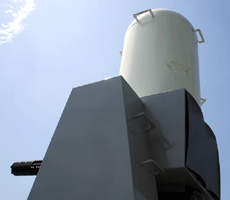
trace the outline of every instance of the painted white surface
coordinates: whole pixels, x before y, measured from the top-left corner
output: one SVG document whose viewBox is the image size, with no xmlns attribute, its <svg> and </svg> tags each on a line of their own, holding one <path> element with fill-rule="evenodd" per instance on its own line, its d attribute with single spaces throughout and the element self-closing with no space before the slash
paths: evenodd
<svg viewBox="0 0 230 200">
<path fill-rule="evenodd" d="M 186 88 L 200 105 L 200 87 L 199 74 L 198 51 L 198 39 L 193 27 L 188 20 L 178 13 L 177 12 L 165 9 L 152 9 L 154 16 L 153 18 L 149 12 L 143 13 L 137 17 L 139 21 L 138 23 L 135 18 L 126 32 L 121 62 L 120 75 L 122 75 L 140 97 L 163 92 L 182 88 Z"/>
</svg>

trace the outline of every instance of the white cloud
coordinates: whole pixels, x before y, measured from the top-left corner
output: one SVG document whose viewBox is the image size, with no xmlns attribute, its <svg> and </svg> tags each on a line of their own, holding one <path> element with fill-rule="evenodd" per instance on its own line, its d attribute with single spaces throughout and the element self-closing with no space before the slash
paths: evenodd
<svg viewBox="0 0 230 200">
<path fill-rule="evenodd" d="M 13 9 L 14 7 L 12 5 L 8 5 L 10 9 Z"/>
<path fill-rule="evenodd" d="M 3 11 L 7 14 L 8 13 L 12 13 L 12 10 L 10 9 L 5 11 Z"/>
<path fill-rule="evenodd" d="M 19 14 L 14 13 L 11 15 L 14 16 L 16 19 L 18 15 Z"/>
<path fill-rule="evenodd" d="M 25 24 L 23 24 L 23 20 L 35 9 L 35 5 L 34 0 L 13 0 L 14 3 L 23 1 L 24 3 L 24 5 L 19 8 L 21 9 L 17 12 L 13 12 L 12 9 L 15 8 L 11 5 L 9 5 L 7 6 L 11 8 L 3 12 L 7 13 L 5 14 L 12 13 L 11 15 L 13 16 L 13 21 L 9 22 L 6 24 L 2 24 L 2 28 L 0 30 L 0 45 L 4 43 L 10 42 L 14 36 L 24 30 L 24 28 Z"/>
<path fill-rule="evenodd" d="M 2 24 L 1 24 L 5 29 L 7 26 L 8 25 Z"/>
</svg>

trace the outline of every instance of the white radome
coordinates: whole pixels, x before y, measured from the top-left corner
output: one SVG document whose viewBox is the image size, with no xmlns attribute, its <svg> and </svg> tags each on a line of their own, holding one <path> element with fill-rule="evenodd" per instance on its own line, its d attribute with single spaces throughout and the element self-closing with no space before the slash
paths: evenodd
<svg viewBox="0 0 230 200">
<path fill-rule="evenodd" d="M 163 92 L 182 88 L 186 88 L 189 93 L 194 97 L 199 105 L 201 106 L 199 73 L 198 52 L 198 44 L 199 42 L 194 28 L 188 20 L 180 14 L 174 11 L 166 9 L 152 9 L 134 15 L 135 18 L 126 32 L 122 54 L 120 73 L 140 97 Z"/>
</svg>

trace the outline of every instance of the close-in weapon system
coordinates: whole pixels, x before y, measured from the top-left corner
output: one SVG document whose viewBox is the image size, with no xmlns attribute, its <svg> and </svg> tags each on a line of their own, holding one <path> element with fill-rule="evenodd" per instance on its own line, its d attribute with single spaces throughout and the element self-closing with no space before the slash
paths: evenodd
<svg viewBox="0 0 230 200">
<path fill-rule="evenodd" d="M 60 200 L 66 199 L 103 200 L 163 200 L 167 199 L 188 200 L 220 200 L 220 170 L 217 144 L 215 135 L 204 119 L 201 107 L 206 100 L 200 97 L 199 65 L 198 58 L 198 44 L 203 43 L 204 39 L 200 29 L 195 29 L 188 20 L 178 13 L 167 9 L 150 9 L 136 14 L 126 33 L 123 51 L 120 52 L 122 56 L 120 72 L 120 76 L 73 88 L 43 160 L 39 160 L 24 162 L 16 162 L 11 166 L 12 172 L 15 176 L 26 175 L 37 175 L 29 196 L 29 200 L 51 199 Z M 196 37 L 198 32 L 202 41 Z"/>
</svg>

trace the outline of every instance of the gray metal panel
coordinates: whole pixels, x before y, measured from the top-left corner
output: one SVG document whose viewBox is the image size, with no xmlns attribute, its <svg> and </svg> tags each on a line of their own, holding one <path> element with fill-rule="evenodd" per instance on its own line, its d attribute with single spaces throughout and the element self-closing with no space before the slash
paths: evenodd
<svg viewBox="0 0 230 200">
<path fill-rule="evenodd" d="M 220 199 L 220 175 L 219 160 L 216 139 L 214 134 L 210 128 L 204 121 L 202 112 L 200 108 L 193 97 L 187 92 L 186 92 L 188 111 L 188 146 L 186 164 L 187 167 L 195 172 L 200 175 L 206 184 L 206 189 L 212 192 Z"/>
<path fill-rule="evenodd" d="M 64 110 L 48 149 L 28 199 L 31 200 L 44 199 L 69 199 L 96 200 L 109 199 L 111 200 L 124 199 L 130 200 L 134 198 L 132 175 L 125 114 L 121 76 L 104 81 L 102 81 L 73 89 Z"/>
<path fill-rule="evenodd" d="M 135 199 L 142 200 L 149 200 L 145 198 L 138 190 L 134 190 Z M 158 200 L 157 197 L 156 200 Z M 154 200 L 155 200 L 155 199 L 154 198 Z"/>
<path fill-rule="evenodd" d="M 205 123 L 207 140 L 205 141 L 205 145 L 209 146 L 208 150 L 207 150 L 209 154 L 209 161 L 206 156 L 207 161 L 208 160 L 206 164 L 206 169 L 208 169 L 208 171 L 206 171 L 206 189 L 212 192 L 220 198 L 221 194 L 220 193 L 220 171 L 219 156 L 217 144 L 215 135 L 214 134 L 210 127 Z"/>
<path fill-rule="evenodd" d="M 141 161 L 151 157 L 148 133 L 142 133 L 146 122 L 142 120 L 134 120 L 133 117 L 137 114 L 144 111 L 143 103 L 121 76 L 110 79 L 79 87 L 73 89 L 64 110 L 48 149 L 29 196 L 28 200 L 53 199 L 69 199 L 100 200 L 104 199 L 115 200 L 143 200 L 145 199 L 158 200 L 156 186 L 155 177 L 150 176 L 151 166 L 143 167 L 139 165 Z"/>
<path fill-rule="evenodd" d="M 185 166 L 185 106 L 185 89 L 175 90 L 163 93 L 147 96 L 141 98 L 145 105 L 146 112 L 156 126 L 156 129 L 152 130 L 150 134 L 150 138 L 152 150 L 153 159 L 164 169 L 171 168 L 179 168 Z"/>
<path fill-rule="evenodd" d="M 144 131 L 147 125 L 146 119 L 141 117 L 135 118 L 136 116 L 144 111 L 144 104 L 134 91 L 130 87 L 126 81 L 123 78 L 123 83 L 124 101 L 127 124 L 128 128 L 129 144 L 131 161 L 132 167 L 133 179 L 135 199 L 142 200 L 142 199 L 157 200 L 158 198 L 156 187 L 155 177 L 151 175 L 154 173 L 154 169 L 152 165 L 148 164 L 144 166 L 141 166 L 140 163 L 147 160 L 152 159 L 149 132 Z"/>
<path fill-rule="evenodd" d="M 194 188 L 208 196 L 208 199 L 213 199 L 204 188 L 208 190 L 217 197 L 219 198 L 220 194 L 220 178 L 219 163 L 217 146 L 215 137 L 211 130 L 203 120 L 203 116 L 200 108 L 193 97 L 184 89 L 183 89 L 147 96 L 141 98 L 145 105 L 145 110 L 147 114 L 153 122 L 156 128 L 151 131 L 150 138 L 152 153 L 154 161 L 164 169 L 164 173 L 159 174 L 156 176 L 158 191 L 168 192 L 187 188 L 185 186 Z M 201 176 L 207 186 L 201 184 L 204 182 L 199 182 Z M 178 188 L 172 188 L 178 183 Z M 191 173 L 195 171 L 195 175 Z"/>
</svg>

